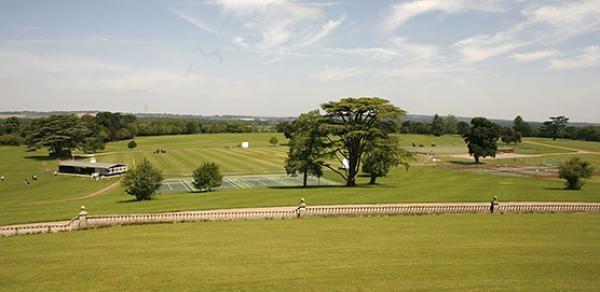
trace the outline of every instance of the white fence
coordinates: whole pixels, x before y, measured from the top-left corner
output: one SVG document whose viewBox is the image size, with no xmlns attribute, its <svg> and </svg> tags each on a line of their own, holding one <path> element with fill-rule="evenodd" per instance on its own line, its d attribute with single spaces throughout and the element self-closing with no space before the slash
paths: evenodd
<svg viewBox="0 0 600 292">
<path fill-rule="evenodd" d="M 193 211 L 136 214 L 114 215 L 89 215 L 82 209 L 79 216 L 69 221 L 13 225 L 0 227 L 0 236 L 7 236 L 68 231 L 119 225 L 140 224 L 150 224 L 184 222 L 255 220 L 284 219 L 290 219 L 308 217 L 361 216 L 425 215 L 430 214 L 455 214 L 490 213 L 490 203 L 434 203 L 430 204 L 405 204 L 361 205 L 317 206 L 304 208 L 290 207 L 280 207 L 266 208 Z M 591 213 L 600 214 L 600 203 L 563 203 L 541 202 L 522 202 L 520 203 L 502 203 L 495 208 L 495 213 Z"/>
</svg>

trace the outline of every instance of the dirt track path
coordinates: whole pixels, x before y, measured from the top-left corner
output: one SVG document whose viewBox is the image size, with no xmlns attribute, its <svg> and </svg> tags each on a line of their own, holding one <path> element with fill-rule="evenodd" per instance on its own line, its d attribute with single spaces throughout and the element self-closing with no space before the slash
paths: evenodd
<svg viewBox="0 0 600 292">
<path fill-rule="evenodd" d="M 83 195 L 80 195 L 76 197 L 57 200 L 52 200 L 38 201 L 31 203 L 36 205 L 50 203 L 62 202 L 73 201 L 91 198 L 100 196 L 112 189 L 116 187 L 120 184 L 120 178 L 119 180 L 92 193 Z"/>
<path fill-rule="evenodd" d="M 486 158 L 480 158 L 486 160 L 503 159 L 524 158 L 528 158 L 548 156 L 559 156 L 563 155 L 584 154 L 593 154 L 600 155 L 600 152 L 589 151 L 575 148 L 560 146 L 539 142 L 526 141 L 525 143 L 536 145 L 566 150 L 575 152 L 557 152 L 551 153 L 529 154 L 505 153 L 501 153 L 497 154 L 495 158 L 488 157 Z M 449 157 L 467 159 L 472 158 L 469 154 L 454 154 Z"/>
<path fill-rule="evenodd" d="M 599 154 L 600 156 L 600 152 L 597 152 L 585 150 L 574 148 L 562 146 L 555 145 L 539 142 L 527 141 L 524 143 L 528 143 L 541 146 L 545 146 L 555 148 L 567 150 L 576 152 L 575 154 Z M 565 154 L 569 154 L 569 153 L 565 153 Z M 570 153 L 570 154 L 574 154 L 573 153 Z"/>
</svg>

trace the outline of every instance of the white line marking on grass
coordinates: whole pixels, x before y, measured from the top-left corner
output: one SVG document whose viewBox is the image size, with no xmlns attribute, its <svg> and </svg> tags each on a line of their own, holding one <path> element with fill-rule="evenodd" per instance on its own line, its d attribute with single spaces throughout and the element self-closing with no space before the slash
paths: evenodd
<svg viewBox="0 0 600 292">
<path fill-rule="evenodd" d="M 186 191 L 190 192 L 193 190 L 191 190 L 183 179 L 180 179 L 179 181 L 182 186 L 183 184 L 183 188 L 184 187 Z"/>
</svg>

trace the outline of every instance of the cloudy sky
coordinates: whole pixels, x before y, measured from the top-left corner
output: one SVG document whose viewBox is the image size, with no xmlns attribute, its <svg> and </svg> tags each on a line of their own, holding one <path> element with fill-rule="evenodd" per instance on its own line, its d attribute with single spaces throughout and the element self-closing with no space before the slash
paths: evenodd
<svg viewBox="0 0 600 292">
<path fill-rule="evenodd" d="M 316 108 L 323 102 L 349 96 L 380 96 L 414 114 L 447 114 L 509 118 L 521 113 L 527 120 L 543 120 L 552 115 L 567 115 L 576 121 L 600 122 L 600 0 L 544 1 L 508 0 L 316 1 L 285 0 L 81 1 L 20 1 L 0 0 L 0 110 L 79 110 L 90 109 L 135 112 L 155 112 L 289 116 Z"/>
</svg>

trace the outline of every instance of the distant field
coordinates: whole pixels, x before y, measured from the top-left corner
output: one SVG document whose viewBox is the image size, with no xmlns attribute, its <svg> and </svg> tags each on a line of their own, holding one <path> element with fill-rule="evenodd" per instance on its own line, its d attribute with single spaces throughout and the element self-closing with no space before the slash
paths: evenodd
<svg viewBox="0 0 600 292">
<path fill-rule="evenodd" d="M 493 163 L 508 164 L 534 165 L 549 166 L 559 166 L 563 162 L 565 162 L 574 157 L 579 157 L 584 160 L 590 162 L 595 167 L 597 171 L 600 171 L 600 155 L 594 154 L 565 154 L 563 155 L 551 155 L 535 157 L 520 158 L 514 159 L 502 159 L 494 160 Z"/>
<path fill-rule="evenodd" d="M 285 137 L 280 133 L 242 133 L 238 134 L 207 134 L 185 135 L 139 137 L 136 139 L 137 145 L 136 151 L 152 151 L 156 149 L 187 149 L 210 148 L 234 148 L 239 147 L 243 141 L 249 142 L 250 147 L 265 147 L 270 146 L 269 139 L 274 136 L 278 138 L 279 143 L 286 143 Z M 128 151 L 127 144 L 130 141 L 119 141 L 107 144 L 106 149 L 102 152 L 124 151 Z"/>
<path fill-rule="evenodd" d="M 527 138 L 527 140 L 555 146 L 565 147 L 600 153 L 600 142 L 587 141 L 569 140 L 560 139 L 556 140 L 549 139 L 543 138 Z"/>
<path fill-rule="evenodd" d="M 529 138 L 525 138 L 522 143 L 516 144 L 511 144 L 509 147 L 515 149 L 515 152 L 521 154 L 537 154 L 560 153 L 567 153 L 574 152 L 573 150 L 569 150 L 558 148 L 553 147 L 549 145 L 548 146 L 530 143 L 529 142 Z M 502 148 L 506 147 L 504 143 L 500 143 L 498 147 Z"/>
<path fill-rule="evenodd" d="M 580 192 L 563 191 L 563 181 L 555 179 L 514 178 L 487 174 L 480 174 L 417 163 L 407 172 L 402 168 L 393 169 L 388 177 L 379 179 L 377 186 L 365 186 L 368 178 L 360 177 L 358 181 L 362 185 L 356 188 L 334 187 L 308 188 L 264 188 L 237 190 L 221 190 L 209 193 L 172 193 L 160 195 L 151 201 L 135 202 L 119 186 L 103 192 L 98 191 L 114 183 L 117 179 L 94 181 L 88 178 L 65 176 L 53 176 L 57 161 L 48 157 L 46 151 L 26 152 L 23 147 L 1 147 L 0 158 L 4 163 L 0 164 L 0 175 L 6 176 L 6 180 L 0 183 L 0 224 L 66 219 L 73 217 L 82 205 L 86 205 L 91 213 L 98 214 L 224 208 L 295 205 L 300 197 L 306 197 L 308 205 L 369 203 L 487 201 L 494 195 L 498 195 L 501 201 L 600 201 L 600 181 L 598 177 L 588 182 Z M 141 137 L 136 140 L 140 146 L 132 151 L 126 148 L 126 141 L 108 144 L 106 152 L 96 155 L 99 161 L 125 162 L 129 163 L 138 162 L 147 157 L 169 177 L 176 178 L 189 175 L 193 169 L 205 161 L 213 161 L 220 165 L 225 175 L 274 173 L 282 174 L 286 150 L 283 146 L 271 147 L 267 140 L 274 134 L 197 135 L 158 137 Z M 435 144 L 437 149 L 458 147 L 459 137 L 445 136 L 440 137 L 409 135 L 402 135 L 402 144 L 412 148 L 411 142 Z M 523 160 L 511 160 L 505 163 L 537 165 L 555 159 L 567 159 L 571 154 L 527 158 Z M 578 155 L 599 166 L 600 155 L 584 154 Z M 24 177 L 35 174 L 41 179 L 29 185 L 24 185 Z M 242 141 L 250 141 L 250 149 L 244 150 L 236 146 Z M 326 171 L 325 178 L 340 181 L 339 177 Z M 157 147 L 167 150 L 165 154 L 152 154 Z M 444 158 L 442 163 L 448 163 L 449 159 Z"/>
<path fill-rule="evenodd" d="M 408 290 L 529 291 L 596 290 L 600 285 L 600 228 L 597 215 L 481 215 L 336 218 L 277 221 L 262 221 L 172 224 L 120 227 L 78 232 L 16 237 L 0 239 L 0 291 L 48 291 L 185 290 L 268 290 L 277 291 L 298 290 L 349 291 L 353 290 L 386 291 Z"/>
</svg>

